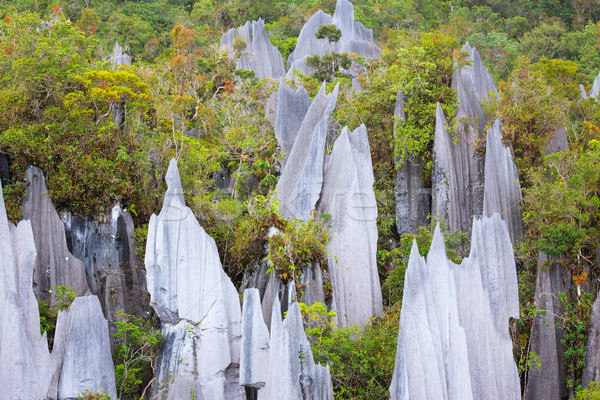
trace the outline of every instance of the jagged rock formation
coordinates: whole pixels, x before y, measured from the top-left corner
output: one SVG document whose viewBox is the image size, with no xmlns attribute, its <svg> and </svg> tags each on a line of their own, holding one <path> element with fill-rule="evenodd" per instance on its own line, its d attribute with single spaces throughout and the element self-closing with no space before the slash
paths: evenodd
<svg viewBox="0 0 600 400">
<path fill-rule="evenodd" d="M 585 89 L 582 84 L 579 85 L 581 93 L 583 99 L 592 98 L 597 99 L 600 92 L 600 72 L 596 77 L 595 79 L 592 87 L 589 94 L 586 93 Z"/>
<path fill-rule="evenodd" d="M 119 65 L 130 65 L 131 63 L 131 57 L 123 51 L 123 48 L 119 45 L 118 41 L 117 41 L 114 46 L 113 51 L 108 61 L 116 66 Z"/>
<path fill-rule="evenodd" d="M 475 151 L 476 142 L 483 137 L 487 119 L 481 103 L 490 100 L 492 94 L 497 94 L 492 75 L 484 68 L 477 50 L 466 43 L 464 48 L 470 55 L 466 58 L 473 63 L 455 70 L 451 86 L 458 93 L 457 124 L 456 131 L 451 138 L 440 106 L 436 111 L 436 126 L 434 142 L 434 163 L 432 201 L 432 216 L 437 216 L 447 221 L 450 230 L 469 231 L 473 217 L 482 215 L 484 184 L 484 170 L 482 156 Z M 453 144 L 453 138 L 458 139 Z"/>
<path fill-rule="evenodd" d="M 319 400 L 333 400 L 333 392 L 329 368 L 315 364 L 310 346 L 304 330 L 300 309 L 297 303 L 293 303 L 284 321 L 281 320 L 281 312 L 279 302 L 277 299 L 274 304 L 272 314 L 268 369 L 265 387 L 258 392 L 258 399 L 263 400 L 285 399 L 296 400 L 308 399 Z"/>
<path fill-rule="evenodd" d="M 110 341 L 107 322 L 103 316 L 99 300 L 96 296 L 84 296 L 75 298 L 68 311 L 60 312 L 57 323 L 57 333 L 59 322 L 66 330 L 60 329 L 67 334 L 55 336 L 55 346 L 65 350 L 60 367 L 60 378 L 58 386 L 58 399 L 75 399 L 87 390 L 94 392 L 105 392 L 112 398 L 117 399 L 114 368 L 110 348 Z M 57 339 L 64 342 L 60 344 L 56 343 Z"/>
<path fill-rule="evenodd" d="M 423 185 L 423 172 L 424 164 L 421 159 L 415 157 L 411 157 L 406 160 L 396 160 L 399 165 L 396 172 L 396 177 L 394 190 L 396 199 L 396 225 L 398 234 L 401 235 L 405 233 L 416 233 L 418 227 L 427 225 L 429 222 L 429 216 L 431 208 L 431 188 Z M 397 94 L 394 116 L 396 120 L 394 130 L 398 129 L 401 124 L 405 121 L 406 117 L 404 110 L 404 95 L 400 89 Z"/>
<path fill-rule="evenodd" d="M 306 90 L 303 86 L 299 86 L 295 92 L 282 80 L 279 87 L 278 103 L 275 120 L 275 134 L 279 147 L 280 152 L 282 153 L 281 168 L 283 170 L 308 110 L 311 104 L 310 98 Z"/>
<path fill-rule="evenodd" d="M 232 28 L 222 36 L 220 45 L 221 49 L 232 51 L 237 36 L 241 36 L 246 44 L 245 49 L 241 57 L 237 60 L 236 69 L 241 69 L 254 71 L 257 78 L 262 79 L 267 77 L 276 79 L 285 75 L 285 68 L 282 56 L 277 48 L 271 44 L 264 28 L 264 21 L 260 19 L 257 21 L 247 22 L 242 28 L 238 29 Z"/>
<path fill-rule="evenodd" d="M 338 93 L 338 85 L 329 95 L 325 94 L 325 83 L 320 90 L 311 104 L 302 122 L 286 163 L 276 187 L 277 197 L 280 202 L 281 216 L 288 218 L 297 218 L 305 220 L 310 218 L 310 211 L 314 209 L 321 191 L 323 179 L 324 152 L 328 128 L 328 119 L 335 106 Z"/>
<path fill-rule="evenodd" d="M 334 143 L 332 153 L 328 157 L 319 207 L 319 212 L 331 215 L 332 236 L 328 245 L 328 256 L 329 272 L 333 288 L 333 309 L 337 314 L 337 321 L 340 326 L 357 324 L 365 325 L 373 315 L 380 314 L 383 309 L 380 285 L 376 262 L 377 234 L 376 220 L 377 208 L 373 188 L 373 175 L 366 127 L 362 125 L 351 133 L 345 127 Z"/>
<path fill-rule="evenodd" d="M 347 0 L 337 0 L 336 7 L 333 17 L 320 10 L 309 19 L 303 27 L 299 35 L 295 49 L 288 58 L 287 62 L 290 67 L 288 71 L 288 78 L 292 77 L 295 70 L 308 74 L 312 73 L 305 63 L 307 57 L 315 55 L 324 56 L 332 51 L 338 53 L 347 52 L 370 58 L 377 58 L 380 50 L 374 43 L 372 32 L 361 23 L 354 20 L 354 12 L 352 4 Z M 321 25 L 329 25 L 334 24 L 342 33 L 340 40 L 330 45 L 327 39 L 317 39 L 315 35 Z"/>
<path fill-rule="evenodd" d="M 136 249 L 133 220 L 129 212 L 116 204 L 113 208 L 107 211 L 101 222 L 89 216 L 82 217 L 66 212 L 61 213 L 60 217 L 64 223 L 66 233 L 67 245 L 72 254 L 84 263 L 87 281 L 92 293 L 98 296 L 105 316 L 109 321 L 112 333 L 116 329 L 115 322 L 119 319 L 115 312 L 120 311 L 139 316 L 149 316 L 150 308 L 146 299 L 147 292 L 144 266 L 135 253 Z"/>
<path fill-rule="evenodd" d="M 535 303 L 538 309 L 546 310 L 539 318 L 535 318 L 530 341 L 530 351 L 536 354 L 540 359 L 530 361 L 532 366 L 539 362 L 539 368 L 529 368 L 526 392 L 527 399 L 533 400 L 550 399 L 568 399 L 566 364 L 564 358 L 563 331 L 557 326 L 562 314 L 562 308 L 558 297 L 558 293 L 564 293 L 572 287 L 570 275 L 566 269 L 541 252 L 538 261 L 538 268 L 535 293 Z"/>
<path fill-rule="evenodd" d="M 26 220 L 9 228 L 0 186 L 0 263 L 0 363 L 6 367 L 0 368 L 0 381 L 2 385 L 1 399 L 75 399 L 87 389 L 94 393 L 101 390 L 116 399 L 116 387 L 107 324 L 103 317 L 98 299 L 94 296 L 76 298 L 69 311 L 60 312 L 57 322 L 53 353 L 49 352 L 46 334 L 40 335 L 40 317 L 32 280 L 35 267 L 39 259 L 36 255 L 36 244 L 31 222 Z"/>
<path fill-rule="evenodd" d="M 507 224 L 512 243 L 516 243 L 523 233 L 523 225 L 521 209 L 522 205 L 522 197 L 517 169 L 512 157 L 510 149 L 502 144 L 501 121 L 497 119 L 487 133 L 485 163 L 485 177 L 483 211 L 484 215 L 490 217 L 495 213 L 499 213 Z"/>
<path fill-rule="evenodd" d="M 260 388 L 264 387 L 267 377 L 267 368 L 269 357 L 269 332 L 263 318 L 261 310 L 260 297 L 258 289 L 252 288 L 244 291 L 244 295 L 242 315 L 242 338 L 240 356 L 240 385 L 245 386 L 246 398 L 251 397 L 256 398 L 256 394 Z"/>
<path fill-rule="evenodd" d="M 166 385 L 166 398 L 177 399 L 189 396 L 191 392 L 201 398 L 220 399 L 240 399 L 242 394 L 239 384 L 239 359 L 241 328 L 241 313 L 238 295 L 231 281 L 222 269 L 215 242 L 198 223 L 190 209 L 185 204 L 177 164 L 174 158 L 170 163 L 166 178 L 168 187 L 160 215 L 152 215 L 149 223 L 145 262 L 147 273 L 148 290 L 151 296 L 151 304 L 163 323 L 163 332 L 165 343 L 161 352 L 156 375 L 158 385 Z"/>
<path fill-rule="evenodd" d="M 64 226 L 47 193 L 47 189 L 42 171 L 35 167 L 29 167 L 25 177 L 29 184 L 26 197 L 22 209 L 23 218 L 31 221 L 37 254 L 33 278 L 33 288 L 38 300 L 49 301 L 52 305 L 56 301 L 50 293 L 50 289 L 57 284 L 75 288 L 79 296 L 89 292 L 84 265 L 68 251 Z"/>
<path fill-rule="evenodd" d="M 472 230 L 472 245 L 470 255 L 458 266 L 447 259 L 444 241 L 437 226 L 427 259 L 421 257 L 414 241 L 406 273 L 395 367 L 390 393 L 392 399 L 521 399 L 518 371 L 512 356 L 512 344 L 508 331 L 509 317 L 517 318 L 519 314 L 517 279 L 510 237 L 506 226 L 497 213 L 491 218 L 474 219 Z"/>
<path fill-rule="evenodd" d="M 588 388 L 590 381 L 600 382 L 600 299 L 599 295 L 594 303 L 592 313 L 590 318 L 591 322 L 586 348 L 585 357 L 585 368 L 582 379 L 582 384 L 584 388 Z"/>
</svg>

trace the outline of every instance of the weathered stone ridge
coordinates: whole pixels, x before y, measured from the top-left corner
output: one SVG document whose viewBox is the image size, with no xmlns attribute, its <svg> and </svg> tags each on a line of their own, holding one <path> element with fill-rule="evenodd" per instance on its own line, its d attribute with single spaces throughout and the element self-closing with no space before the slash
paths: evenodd
<svg viewBox="0 0 600 400">
<path fill-rule="evenodd" d="M 280 152 L 282 153 L 281 168 L 283 170 L 303 122 L 311 103 L 310 98 L 306 90 L 303 86 L 299 86 L 295 92 L 281 79 L 279 88 L 278 103 L 275 120 L 275 134 L 279 147 Z"/>
<path fill-rule="evenodd" d="M 501 121 L 497 119 L 488 131 L 486 141 L 485 176 L 483 214 L 489 218 L 495 213 L 499 213 L 507 224 L 512 243 L 516 243 L 523 234 L 523 225 L 521 209 L 522 205 L 522 197 L 517 169 L 512 157 L 510 149 L 502 144 Z"/>
<path fill-rule="evenodd" d="M 444 242 L 438 225 L 427 258 L 421 257 L 414 241 L 406 273 L 395 367 L 390 393 L 392 399 L 521 399 L 518 371 L 512 355 L 512 344 L 508 331 L 509 318 L 519 318 L 517 277 L 510 238 L 505 222 L 495 213 L 491 218 L 484 217 L 473 222 L 471 251 L 468 257 L 458 266 L 447 259 Z"/>
<path fill-rule="evenodd" d="M 31 221 L 37 253 L 36 261 L 33 278 L 33 288 L 38 300 L 44 300 L 54 304 L 55 300 L 49 291 L 53 286 L 60 285 L 74 288 L 78 295 L 89 293 L 89 289 L 86 278 L 84 265 L 68 251 L 64 226 L 47 193 L 47 189 L 42 171 L 35 167 L 30 167 L 26 172 L 25 177 L 29 184 L 26 197 L 22 208 L 23 218 Z"/>
<path fill-rule="evenodd" d="M 418 227 L 428 225 L 431 208 L 431 187 L 425 187 L 423 181 L 424 167 L 424 163 L 422 159 L 417 157 L 410 157 L 407 159 L 401 160 L 395 159 L 398 164 L 396 171 L 396 177 L 394 189 L 396 201 L 396 227 L 399 235 L 406 233 L 416 233 Z M 395 120 L 394 131 L 400 128 L 406 119 L 404 108 L 404 94 L 400 88 L 397 94 L 394 116 Z"/>
<path fill-rule="evenodd" d="M 222 269 L 215 242 L 198 223 L 190 209 L 185 204 L 176 160 L 172 158 L 165 178 L 168 186 L 162 210 L 158 216 L 152 215 L 149 226 L 145 260 L 147 273 L 148 289 L 151 296 L 151 304 L 163 323 L 163 334 L 166 340 L 161 353 L 156 375 L 158 385 L 167 384 L 167 398 L 176 399 L 189 395 L 191 389 L 202 398 L 220 399 L 241 397 L 241 388 L 237 384 L 232 391 L 232 382 L 238 382 L 241 323 L 241 313 L 238 295 L 231 281 Z"/>
<path fill-rule="evenodd" d="M 128 314 L 140 316 L 149 316 L 150 308 L 146 299 L 147 293 L 144 266 L 136 255 L 136 246 L 134 236 L 135 230 L 131 214 L 117 203 L 105 213 L 102 220 L 88 216 L 82 217 L 63 211 L 60 216 L 65 226 L 67 245 L 72 254 L 82 261 L 85 267 L 87 281 L 92 293 L 99 298 L 104 314 L 111 324 L 111 333 L 115 332 L 116 327 L 114 323 L 118 320 L 117 311 L 122 311 Z"/>
<path fill-rule="evenodd" d="M 271 44 L 264 28 L 264 21 L 260 19 L 257 21 L 247 22 L 244 26 L 239 29 L 232 28 L 222 36 L 220 47 L 225 50 L 232 51 L 237 36 L 241 36 L 246 44 L 245 50 L 241 56 L 237 61 L 236 68 L 254 71 L 257 78 L 261 79 L 268 78 L 276 79 L 285 75 L 285 67 L 282 56 L 277 48 Z"/>
<path fill-rule="evenodd" d="M 305 220 L 310 219 L 310 211 L 314 210 L 322 189 L 324 162 L 324 156 L 328 127 L 328 120 L 330 115 L 335 107 L 338 93 L 339 85 L 328 95 L 325 94 L 325 83 L 320 90 L 311 104 L 302 123 L 276 187 L 276 195 L 280 203 L 281 216 L 288 218 L 297 218 Z"/>
<path fill-rule="evenodd" d="M 536 279 L 535 298 L 535 303 L 538 309 L 546 310 L 540 317 L 534 320 L 530 342 L 530 351 L 536 354 L 540 358 L 531 360 L 533 366 L 539 362 L 539 368 L 530 368 L 528 378 L 526 393 L 527 399 L 535 400 L 548 399 L 566 399 L 569 395 L 567 387 L 567 374 L 564 353 L 565 348 L 562 342 L 564 335 L 558 324 L 562 315 L 562 307 L 558 298 L 559 293 L 563 293 L 572 288 L 571 277 L 565 268 L 544 253 L 540 253 L 538 260 L 538 270 Z"/>
<path fill-rule="evenodd" d="M 328 245 L 328 256 L 329 272 L 333 287 L 333 303 L 332 308 L 337 314 L 337 321 L 340 326 L 350 326 L 354 324 L 365 325 L 372 316 L 380 314 L 383 310 L 380 284 L 376 261 L 377 241 L 377 228 L 376 224 L 377 208 L 373 187 L 373 174 L 366 127 L 362 125 L 352 133 L 345 127 L 334 143 L 332 151 L 327 160 L 323 186 L 319 206 L 319 212 L 330 214 L 332 236 Z"/>
<path fill-rule="evenodd" d="M 339 53 L 346 52 L 369 58 L 377 58 L 381 50 L 374 44 L 372 32 L 361 23 L 354 20 L 354 12 L 353 5 L 347 0 L 337 0 L 336 7 L 333 17 L 320 10 L 313 14 L 303 27 L 299 35 L 295 49 L 289 56 L 287 61 L 289 68 L 287 77 L 292 79 L 294 70 L 307 74 L 313 73 L 305 63 L 307 57 L 315 55 L 322 56 L 334 52 Z M 330 44 L 327 39 L 317 39 L 315 35 L 321 25 L 335 25 L 343 34 L 338 42 Z"/>
</svg>

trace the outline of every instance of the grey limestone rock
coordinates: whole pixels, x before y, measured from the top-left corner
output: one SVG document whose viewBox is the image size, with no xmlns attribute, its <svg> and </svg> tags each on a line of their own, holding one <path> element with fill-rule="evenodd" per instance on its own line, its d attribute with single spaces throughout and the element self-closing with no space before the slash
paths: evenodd
<svg viewBox="0 0 600 400">
<path fill-rule="evenodd" d="M 329 95 L 325 95 L 325 85 L 323 84 L 320 90 L 311 104 L 301 125 L 276 187 L 276 195 L 280 203 L 280 208 L 282 216 L 289 218 L 309 219 L 311 210 L 315 209 L 322 188 L 323 176 L 324 153 L 328 127 L 328 119 L 336 104 L 339 86 L 337 85 Z"/>
<path fill-rule="evenodd" d="M 586 99 L 588 98 L 592 98 L 597 99 L 600 92 L 600 73 L 599 73 L 594 80 L 593 85 L 591 89 L 589 94 L 586 94 L 585 89 L 580 83 L 580 89 L 582 94 L 582 98 Z"/>
<path fill-rule="evenodd" d="M 87 282 L 83 263 L 71 254 L 68 250 L 64 226 L 52 204 L 48 196 L 45 181 L 42 171 L 35 167 L 31 167 L 27 170 L 25 178 L 29 183 L 26 197 L 22 209 L 23 218 L 31 221 L 37 253 L 36 264 L 34 269 L 33 282 L 34 291 L 38 300 L 47 300 L 54 304 L 55 300 L 50 293 L 50 289 L 57 284 L 75 288 L 78 295 L 89 293 L 89 288 Z"/>
<path fill-rule="evenodd" d="M 310 346 L 304 330 L 300 309 L 297 303 L 293 303 L 284 321 L 281 320 L 281 312 L 278 299 L 273 306 L 267 378 L 266 385 L 258 393 L 258 399 L 263 400 L 285 399 L 294 400 L 312 399 L 325 400 L 333 399 L 332 394 L 330 376 L 327 371 L 317 367 L 314 361 Z"/>
<path fill-rule="evenodd" d="M 227 51 L 231 51 L 236 37 L 240 36 L 244 39 L 246 46 L 244 53 L 238 60 L 235 68 L 254 71 L 257 78 L 262 79 L 267 77 L 276 79 L 285 75 L 285 68 L 282 56 L 277 48 L 271 44 L 264 28 L 264 21 L 260 19 L 257 21 L 247 22 L 242 28 L 238 29 L 233 28 L 223 35 L 220 46 Z"/>
<path fill-rule="evenodd" d="M 535 303 L 538 308 L 546 310 L 541 317 L 534 320 L 530 342 L 530 351 L 539 356 L 539 360 L 532 360 L 532 365 L 539 361 L 539 368 L 531 368 L 529 372 L 526 393 L 527 399 L 531 400 L 546 399 L 568 399 L 566 364 L 564 358 L 563 332 L 557 325 L 562 314 L 562 308 L 558 297 L 558 293 L 563 293 L 572 288 L 570 275 L 566 269 L 543 253 L 539 253 L 538 268 L 535 293 Z"/>
<path fill-rule="evenodd" d="M 275 135 L 282 155 L 281 168 L 284 169 L 287 160 L 294 144 L 303 121 L 306 115 L 311 103 L 309 95 L 304 87 L 300 86 L 294 91 L 282 80 L 279 87 L 278 102 L 275 121 Z"/>
<path fill-rule="evenodd" d="M 258 289 L 251 288 L 244 291 L 244 298 L 242 314 L 242 337 L 240 357 L 240 385 L 256 389 L 260 389 L 265 385 L 267 376 L 267 368 L 269 357 L 269 332 L 263 318 L 260 301 L 260 295 Z"/>
<path fill-rule="evenodd" d="M 517 399 L 521 398 L 518 372 L 512 354 L 512 344 L 508 331 L 509 318 L 517 318 L 519 314 L 517 279 L 510 238 L 505 222 L 495 213 L 491 218 L 483 218 L 473 222 L 471 254 L 458 266 L 447 259 L 444 243 L 438 226 L 435 233 L 427 259 L 420 256 L 415 242 L 412 249 L 406 274 L 395 367 L 390 393 L 392 399 Z"/>
<path fill-rule="evenodd" d="M 383 308 L 380 284 L 376 261 L 377 235 L 376 219 L 377 209 L 373 186 L 374 181 L 367 134 L 365 126 L 361 125 L 352 133 L 345 127 L 335 142 L 328 160 L 318 212 L 330 214 L 332 236 L 328 245 L 328 255 L 329 273 L 333 288 L 333 309 L 337 314 L 337 321 L 340 326 L 350 326 L 354 324 L 365 325 L 372 316 L 380 314 Z"/>
<path fill-rule="evenodd" d="M 61 213 L 60 217 L 64 223 L 66 233 L 67 245 L 72 254 L 84 263 L 87 281 L 92 293 L 98 297 L 112 333 L 116 328 L 114 324 L 118 320 L 117 311 L 122 311 L 128 314 L 143 316 L 149 315 L 150 308 L 146 299 L 147 293 L 144 266 L 135 254 L 136 249 L 133 220 L 129 212 L 122 209 L 118 203 L 104 214 L 102 220 L 88 216 L 82 217 L 66 212 Z"/>
<path fill-rule="evenodd" d="M 295 70 L 308 74 L 312 72 L 305 64 L 307 57 L 315 55 L 323 56 L 333 51 L 338 53 L 347 52 L 370 58 L 377 58 L 380 50 L 374 43 L 372 31 L 359 22 L 354 21 L 354 12 L 352 4 L 347 0 L 337 0 L 335 12 L 333 17 L 320 10 L 312 16 L 303 27 L 298 38 L 295 49 L 290 55 L 287 62 L 290 67 L 286 76 L 291 79 Z M 342 35 L 339 41 L 330 45 L 327 39 L 317 39 L 315 36 L 320 26 L 334 24 L 341 30 Z"/>
<path fill-rule="evenodd" d="M 32 277 L 36 254 L 33 232 L 29 221 L 21 221 L 16 228 L 8 223 L 4 205 L 2 190 L 0 185 L 0 356 L 0 381 L 2 388 L 0 399 L 5 400 L 45 399 L 53 372 L 49 369 L 50 357 L 46 335 L 40 335 L 40 320 L 37 302 L 32 287 Z"/>
<path fill-rule="evenodd" d="M 190 390 L 200 394 L 200 398 L 224 399 L 226 395 L 233 399 L 242 395 L 239 383 L 234 390 L 232 381 L 238 382 L 241 329 L 241 313 L 238 294 L 229 278 L 222 269 L 215 242 L 201 227 L 191 211 L 185 204 L 177 164 L 173 158 L 165 178 L 168 186 L 162 210 L 158 216 L 152 215 L 149 226 L 145 260 L 148 286 L 151 297 L 151 304 L 163 323 L 163 333 L 166 341 L 161 352 L 157 375 L 157 384 L 167 384 L 167 398 L 174 399 L 189 396 Z"/>
<path fill-rule="evenodd" d="M 324 276 L 325 272 L 323 272 L 319 263 L 310 263 L 302 267 L 302 273 L 300 277 L 299 282 L 303 287 L 302 295 L 300 301 L 308 306 L 315 304 L 317 302 L 325 304 L 327 300 L 325 295 L 324 286 L 326 281 Z"/>
<path fill-rule="evenodd" d="M 599 295 L 594 303 L 591 318 L 591 323 L 586 346 L 585 359 L 585 368 L 582 379 L 582 384 L 584 388 L 588 388 L 590 381 L 600 382 L 600 299 Z"/>
<path fill-rule="evenodd" d="M 488 131 L 486 141 L 484 198 L 483 211 L 484 216 L 491 217 L 493 213 L 500 213 L 507 225 L 513 244 L 518 241 L 523 233 L 523 225 L 521 209 L 522 205 L 522 197 L 517 169 L 512 157 L 510 149 L 502 144 L 501 121 L 497 119 Z"/>
<path fill-rule="evenodd" d="M 116 43 L 115 41 L 115 46 L 113 47 L 113 51 L 110 57 L 109 62 L 110 62 L 115 65 L 130 65 L 131 63 L 131 57 L 123 51 L 123 48 L 119 45 L 118 40 Z"/>
<path fill-rule="evenodd" d="M 64 354 L 58 387 L 58 398 L 62 400 L 77 399 L 79 395 L 88 390 L 94 393 L 105 392 L 112 398 L 116 398 L 116 385 L 114 369 L 111 353 L 107 321 L 104 319 L 99 301 L 96 296 L 83 296 L 75 299 L 69 309 L 69 320 L 64 347 Z M 59 318 L 64 318 L 65 314 L 61 313 Z"/>
<path fill-rule="evenodd" d="M 463 47 L 470 55 L 466 58 L 473 63 L 455 70 L 452 81 L 452 88 L 457 91 L 458 99 L 456 132 L 451 137 L 448 131 L 441 107 L 436 110 L 436 127 L 434 143 L 434 168 L 432 200 L 432 215 L 446 220 L 450 229 L 466 231 L 470 229 L 473 217 L 482 215 L 484 184 L 484 169 L 483 158 L 475 150 L 476 143 L 484 136 L 487 117 L 481 103 L 491 100 L 497 92 L 491 75 L 482 64 L 478 52 L 467 43 Z"/>
<path fill-rule="evenodd" d="M 416 233 L 418 227 L 428 225 L 431 206 L 431 187 L 425 187 L 423 180 L 423 174 L 424 162 L 419 158 L 415 157 L 411 157 L 405 160 L 397 160 L 396 177 L 394 190 L 396 199 L 396 225 L 398 234 L 401 235 L 405 233 Z M 404 95 L 401 89 L 398 90 L 396 101 L 396 105 L 394 115 L 396 122 L 394 128 L 395 130 L 399 128 L 406 118 L 404 110 Z"/>
</svg>

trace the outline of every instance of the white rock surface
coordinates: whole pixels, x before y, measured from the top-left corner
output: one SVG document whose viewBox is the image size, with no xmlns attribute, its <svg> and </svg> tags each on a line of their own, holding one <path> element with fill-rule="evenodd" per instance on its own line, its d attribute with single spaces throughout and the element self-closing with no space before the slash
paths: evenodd
<svg viewBox="0 0 600 400">
<path fill-rule="evenodd" d="M 222 269 L 215 242 L 201 227 L 191 211 L 185 204 L 177 164 L 174 158 L 170 163 L 166 178 L 168 188 L 160 215 L 152 215 L 149 226 L 145 260 L 151 303 L 163 323 L 163 331 L 166 341 L 161 353 L 157 376 L 157 384 L 167 384 L 168 390 L 167 399 L 177 399 L 193 390 L 203 398 L 220 399 L 241 397 L 239 384 L 232 394 L 232 381 L 238 382 L 241 329 L 241 313 L 238 295 L 231 281 Z"/>
<path fill-rule="evenodd" d="M 513 244 L 517 242 L 523 233 L 522 209 L 522 197 L 517 169 L 512 157 L 510 149 L 502 144 L 502 135 L 501 131 L 502 125 L 500 120 L 496 120 L 493 126 L 488 130 L 486 141 L 485 174 L 483 214 L 489 218 L 495 213 L 499 213 L 507 224 L 508 230 Z"/>
<path fill-rule="evenodd" d="M 85 296 L 76 298 L 70 306 L 66 339 L 58 389 L 58 395 L 60 400 L 77 399 L 79 395 L 88 390 L 95 394 L 104 392 L 112 398 L 117 399 L 114 367 L 111 354 L 110 341 L 107 322 L 103 315 L 99 300 L 96 296 Z M 59 318 L 65 318 L 65 313 L 61 313 Z"/>
<path fill-rule="evenodd" d="M 435 232 L 427 259 L 420 256 L 414 241 L 406 273 L 395 367 L 390 393 L 392 399 L 521 399 L 518 373 L 512 354 L 512 343 L 508 333 L 509 317 L 517 318 L 519 314 L 516 272 L 510 239 L 506 226 L 497 213 L 492 217 L 473 222 L 471 254 L 459 266 L 448 260 L 442 236 L 438 227 Z"/>
<path fill-rule="evenodd" d="M 267 368 L 269 357 L 269 332 L 263 318 L 261 308 L 259 290 L 254 288 L 244 290 L 244 300 L 242 314 L 242 336 L 240 358 L 240 385 L 260 389 L 265 385 L 267 376 Z"/>
<path fill-rule="evenodd" d="M 275 135 L 282 155 L 281 168 L 283 170 L 304 119 L 311 103 L 310 98 L 306 90 L 303 86 L 299 86 L 295 92 L 282 80 L 279 87 L 278 103 L 275 120 Z"/>
<path fill-rule="evenodd" d="M 53 305 L 56 301 L 50 292 L 51 288 L 56 285 L 62 285 L 76 289 L 78 295 L 89 293 L 89 289 L 86 278 L 84 265 L 68 251 L 64 226 L 52 204 L 48 196 L 45 181 L 42 171 L 35 167 L 29 167 L 25 177 L 29 184 L 26 197 L 22 208 L 23 218 L 31 221 L 37 254 L 33 278 L 33 287 L 37 300 L 47 300 Z"/>
<path fill-rule="evenodd" d="M 236 36 L 241 36 L 246 44 L 245 49 L 241 57 L 237 60 L 236 69 L 242 69 L 254 71 L 257 78 L 262 79 L 266 77 L 276 79 L 285 75 L 285 68 L 282 56 L 277 48 L 271 44 L 264 28 L 264 21 L 260 19 L 257 21 L 247 22 L 242 28 L 238 29 L 232 28 L 223 35 L 220 46 L 222 50 L 232 51 Z"/>
<path fill-rule="evenodd" d="M 339 86 L 337 85 L 329 95 L 325 95 L 325 83 L 320 90 L 311 104 L 302 123 L 276 187 L 276 196 L 280 203 L 280 212 L 283 217 L 290 218 L 297 218 L 305 220 L 310 219 L 310 211 L 314 209 L 319 197 L 322 188 L 323 178 L 324 153 L 328 127 L 328 119 L 336 104 Z"/>
<path fill-rule="evenodd" d="M 346 127 L 335 141 L 331 154 L 328 158 L 318 212 L 330 214 L 330 219 L 332 236 L 328 245 L 328 255 L 329 273 L 333 287 L 333 303 L 332 308 L 337 314 L 337 323 L 341 326 L 350 326 L 354 324 L 365 325 L 372 316 L 380 314 L 383 309 L 381 291 L 376 261 L 377 241 L 377 228 L 376 224 L 377 208 L 373 187 L 373 175 L 366 127 L 362 125 L 351 133 Z"/>
</svg>

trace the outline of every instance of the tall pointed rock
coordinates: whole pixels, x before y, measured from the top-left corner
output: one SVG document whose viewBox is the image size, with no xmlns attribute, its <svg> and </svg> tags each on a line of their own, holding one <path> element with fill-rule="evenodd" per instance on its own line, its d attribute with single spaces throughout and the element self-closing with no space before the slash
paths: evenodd
<svg viewBox="0 0 600 400">
<path fill-rule="evenodd" d="M 176 161 L 172 158 L 165 178 L 168 186 L 162 210 L 158 216 L 152 215 L 149 226 L 145 260 L 147 273 L 148 289 L 151 296 L 151 304 L 163 323 L 164 342 L 157 373 L 157 384 L 168 384 L 167 398 L 174 399 L 189 395 L 192 390 L 201 397 L 214 399 L 239 398 L 241 394 L 238 375 L 241 328 L 241 313 L 238 295 L 231 281 L 222 269 L 215 242 L 198 223 L 190 209 L 186 207 Z"/>
<path fill-rule="evenodd" d="M 319 212 L 329 214 L 331 223 L 331 238 L 328 247 L 328 256 L 329 272 L 333 287 L 333 309 L 337 314 L 337 321 L 340 326 L 350 326 L 354 324 L 365 325 L 372 316 L 380 314 L 383 308 L 380 284 L 376 261 L 377 235 L 376 219 L 377 215 L 377 207 L 373 187 L 373 174 L 366 127 L 362 125 L 352 133 L 345 127 L 334 143 L 332 152 L 328 159 L 319 207 Z"/>
</svg>

